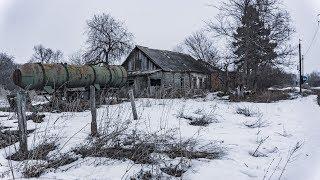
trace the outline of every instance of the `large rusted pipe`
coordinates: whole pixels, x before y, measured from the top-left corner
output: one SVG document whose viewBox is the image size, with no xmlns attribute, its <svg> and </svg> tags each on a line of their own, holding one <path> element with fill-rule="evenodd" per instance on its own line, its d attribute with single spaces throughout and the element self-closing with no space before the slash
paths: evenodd
<svg viewBox="0 0 320 180">
<path fill-rule="evenodd" d="M 127 71 L 121 66 L 116 66 L 82 65 L 84 66 L 61 64 L 50 64 L 32 63 L 28 63 L 23 65 L 18 69 L 15 70 L 12 76 L 13 82 L 18 86 L 24 89 L 33 90 L 42 90 L 46 88 L 44 87 L 49 87 L 55 90 L 61 87 L 71 88 L 88 87 L 91 85 L 97 85 L 101 87 L 120 87 L 126 84 L 127 76 Z"/>
</svg>

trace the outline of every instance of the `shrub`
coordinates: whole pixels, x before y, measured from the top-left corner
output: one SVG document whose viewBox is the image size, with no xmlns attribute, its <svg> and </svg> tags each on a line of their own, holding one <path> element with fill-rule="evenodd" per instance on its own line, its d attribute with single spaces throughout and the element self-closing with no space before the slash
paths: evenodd
<svg viewBox="0 0 320 180">
<path fill-rule="evenodd" d="M 46 161 L 38 160 L 34 161 L 29 161 L 25 166 L 22 172 L 23 176 L 26 178 L 31 178 L 38 177 L 45 171 L 48 164 Z"/>
<path fill-rule="evenodd" d="M 212 110 L 208 113 L 205 112 L 204 109 L 198 108 L 200 109 L 194 110 L 196 111 L 192 114 L 185 114 L 184 111 L 184 107 L 179 110 L 178 113 L 177 117 L 180 118 L 186 119 L 190 121 L 189 124 L 193 126 L 207 126 L 212 123 L 219 123 L 219 121 L 216 117 L 215 111 L 216 107 L 215 105 Z"/>
<path fill-rule="evenodd" d="M 252 116 L 256 113 L 254 112 L 248 107 L 238 107 L 236 111 L 237 114 L 239 114 L 243 115 L 247 117 L 248 117 Z"/>
<path fill-rule="evenodd" d="M 239 107 L 236 109 L 236 113 L 239 114 L 243 115 L 247 117 L 249 117 L 258 116 L 258 117 L 262 116 L 262 113 L 261 113 L 259 108 L 255 108 L 247 106 L 241 106 L 243 107 Z"/>
<path fill-rule="evenodd" d="M 253 93 L 247 95 L 243 98 L 240 98 L 235 95 L 230 95 L 230 101 L 235 102 L 244 101 L 248 102 L 263 103 L 267 103 L 276 102 L 282 100 L 292 99 L 289 93 L 287 92 L 277 90 L 273 90 L 271 91 L 270 90 L 266 91 Z"/>
</svg>

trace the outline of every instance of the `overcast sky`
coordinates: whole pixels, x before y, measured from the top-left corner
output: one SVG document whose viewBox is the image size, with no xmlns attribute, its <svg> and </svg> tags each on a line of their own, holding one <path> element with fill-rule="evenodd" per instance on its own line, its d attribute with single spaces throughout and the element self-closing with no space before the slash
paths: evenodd
<svg viewBox="0 0 320 180">
<path fill-rule="evenodd" d="M 32 54 L 32 50 L 33 46 L 40 43 L 48 47 L 62 50 L 66 57 L 79 49 L 83 47 L 85 39 L 84 33 L 86 20 L 92 17 L 93 13 L 99 13 L 106 12 L 125 22 L 128 28 L 135 36 L 135 43 L 145 46 L 162 49 L 171 49 L 181 42 L 184 38 L 205 25 L 205 22 L 212 18 L 218 12 L 213 8 L 206 5 L 211 4 L 217 4 L 218 0 L 0 0 L 0 51 L 9 53 L 15 57 L 17 62 L 22 63 L 28 61 Z M 317 25 L 317 16 L 320 12 L 320 0 L 283 0 L 292 16 L 297 31 L 295 41 L 298 42 L 298 38 L 302 38 L 305 51 L 311 40 Z M 305 60 L 305 68 L 308 73 L 314 70 L 320 71 L 320 33 L 319 33 L 313 46 Z"/>
</svg>

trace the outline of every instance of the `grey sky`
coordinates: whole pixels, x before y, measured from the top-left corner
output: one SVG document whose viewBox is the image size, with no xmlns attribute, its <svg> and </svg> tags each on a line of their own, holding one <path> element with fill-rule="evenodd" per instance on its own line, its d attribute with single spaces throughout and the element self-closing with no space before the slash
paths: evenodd
<svg viewBox="0 0 320 180">
<path fill-rule="evenodd" d="M 64 53 L 67 56 L 83 47 L 85 39 L 84 33 L 85 29 L 85 21 L 95 13 L 106 12 L 125 22 L 128 28 L 135 36 L 136 43 L 141 45 L 163 49 L 171 49 L 177 44 L 181 42 L 184 38 L 205 25 L 204 21 L 211 19 L 217 13 L 215 9 L 206 5 L 209 4 L 215 4 L 219 2 L 215 0 L 0 0 L 0 50 L 16 56 L 16 61 L 22 63 L 27 61 L 31 57 L 33 46 L 40 43 L 48 47 L 55 49 L 61 49 Z M 310 42 L 316 27 L 316 17 L 320 12 L 320 0 L 285 0 L 284 2 L 290 11 L 297 30 L 296 43 L 299 36 L 304 40 L 305 48 Z M 305 68 L 307 72 L 314 70 L 320 70 L 320 32 L 316 40 L 305 61 Z"/>
</svg>

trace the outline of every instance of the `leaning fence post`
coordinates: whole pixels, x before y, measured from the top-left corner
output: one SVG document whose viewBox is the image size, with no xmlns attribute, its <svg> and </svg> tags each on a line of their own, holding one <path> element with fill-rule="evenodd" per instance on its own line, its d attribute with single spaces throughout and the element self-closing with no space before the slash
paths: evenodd
<svg viewBox="0 0 320 180">
<path fill-rule="evenodd" d="M 91 125 L 91 134 L 94 138 L 95 137 L 98 135 L 97 130 L 97 114 L 96 105 L 95 92 L 95 88 L 94 86 L 90 86 L 90 106 L 92 118 Z"/>
<path fill-rule="evenodd" d="M 27 136 L 27 130 L 26 111 L 26 93 L 22 91 L 19 91 L 17 94 L 17 100 L 16 98 L 17 108 L 18 124 L 19 130 L 19 134 L 20 152 L 25 159 L 28 153 Z"/>
<path fill-rule="evenodd" d="M 131 103 L 132 111 L 134 120 L 137 120 L 138 119 L 136 107 L 134 99 L 134 94 L 132 89 L 129 90 L 129 95 Z"/>
</svg>

